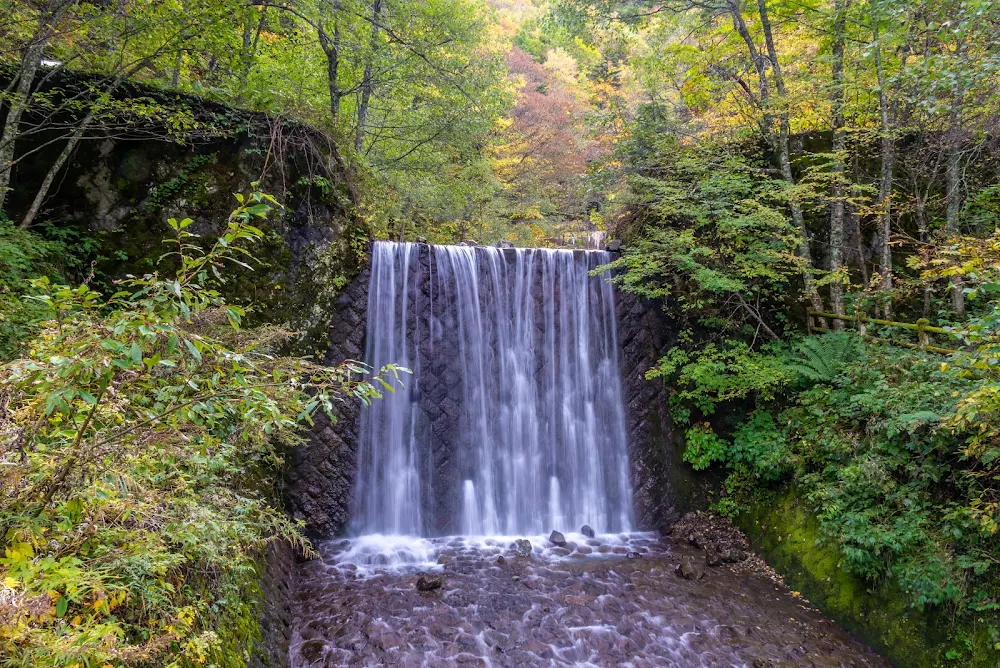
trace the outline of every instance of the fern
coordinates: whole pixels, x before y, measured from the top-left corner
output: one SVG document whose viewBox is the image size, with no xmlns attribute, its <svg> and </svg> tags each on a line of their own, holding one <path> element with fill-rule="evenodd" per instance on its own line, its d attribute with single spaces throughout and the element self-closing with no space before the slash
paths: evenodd
<svg viewBox="0 0 1000 668">
<path fill-rule="evenodd" d="M 807 381 L 815 383 L 830 383 L 838 376 L 844 366 L 858 359 L 861 353 L 860 340 L 855 335 L 844 332 L 832 332 L 823 335 L 806 338 L 796 346 L 797 356 L 789 360 L 788 366 L 801 377 Z"/>
</svg>

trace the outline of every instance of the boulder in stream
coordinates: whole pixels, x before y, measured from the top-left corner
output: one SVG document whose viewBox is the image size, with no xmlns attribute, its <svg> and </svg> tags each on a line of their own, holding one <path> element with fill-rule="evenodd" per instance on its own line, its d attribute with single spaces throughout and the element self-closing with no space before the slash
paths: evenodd
<svg viewBox="0 0 1000 668">
<path fill-rule="evenodd" d="M 696 563 L 695 557 L 685 556 L 675 568 L 675 573 L 680 577 L 690 580 L 699 580 L 703 578 L 705 574 L 704 569 Z"/>
<path fill-rule="evenodd" d="M 517 555 L 521 557 L 530 557 L 533 551 L 533 547 L 528 539 L 517 539 L 515 542 L 513 547 Z"/>
<path fill-rule="evenodd" d="M 567 542 L 563 534 L 557 531 L 553 530 L 550 535 L 548 540 L 555 545 L 559 547 L 563 547 L 566 546 Z"/>
<path fill-rule="evenodd" d="M 588 525 L 584 525 L 580 531 L 582 534 L 588 538 L 595 538 L 595 530 Z"/>
<path fill-rule="evenodd" d="M 706 553 L 706 564 L 710 567 L 716 567 L 721 566 L 724 560 L 722 551 L 716 546 L 710 546 Z"/>
<path fill-rule="evenodd" d="M 443 576 L 429 575 L 422 575 L 417 578 L 415 585 L 416 589 L 423 592 L 429 592 L 440 588 L 443 586 L 445 579 Z"/>
</svg>

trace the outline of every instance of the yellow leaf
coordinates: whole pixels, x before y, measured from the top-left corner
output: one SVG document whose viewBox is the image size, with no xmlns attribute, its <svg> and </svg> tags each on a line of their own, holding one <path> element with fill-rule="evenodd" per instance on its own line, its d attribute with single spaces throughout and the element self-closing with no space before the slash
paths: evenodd
<svg viewBox="0 0 1000 668">
<path fill-rule="evenodd" d="M 76 615 L 70 622 L 71 626 L 75 626 L 73 627 L 79 626 L 82 622 L 82 618 L 80 615 Z"/>
</svg>

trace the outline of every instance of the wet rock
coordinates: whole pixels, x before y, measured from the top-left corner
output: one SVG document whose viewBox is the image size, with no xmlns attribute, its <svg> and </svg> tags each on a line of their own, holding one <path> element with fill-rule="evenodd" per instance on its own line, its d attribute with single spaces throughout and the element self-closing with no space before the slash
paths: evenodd
<svg viewBox="0 0 1000 668">
<path fill-rule="evenodd" d="M 325 646 L 323 642 L 319 640 L 312 640 L 307 642 L 306 642 L 301 646 L 300 651 L 302 658 L 311 663 L 320 660 L 323 655 Z"/>
<path fill-rule="evenodd" d="M 511 249 L 515 248 L 515 246 L 513 242 L 507 241 L 501 241 L 498 246 L 503 249 Z"/>
<path fill-rule="evenodd" d="M 449 563 L 452 561 L 452 557 L 448 555 L 441 555 L 437 560 L 438 565 L 444 565 Z"/>
<path fill-rule="evenodd" d="M 584 525 L 580 531 L 582 534 L 588 538 L 594 538 L 596 534 L 594 530 L 588 525 Z"/>
<path fill-rule="evenodd" d="M 723 561 L 723 554 L 719 549 L 713 546 L 705 554 L 706 564 L 710 567 L 717 567 L 722 565 Z"/>
<path fill-rule="evenodd" d="M 623 242 L 619 240 L 611 240 L 606 244 L 605 249 L 609 252 L 620 252 L 623 248 Z"/>
<path fill-rule="evenodd" d="M 528 539 L 518 539 L 514 544 L 514 549 L 518 556 L 523 557 L 530 557 L 533 551 L 533 547 Z"/>
<path fill-rule="evenodd" d="M 495 563 L 502 566 L 506 563 L 506 559 L 503 555 L 499 555 L 501 556 L 498 556 Z"/>
<path fill-rule="evenodd" d="M 559 547 L 564 547 L 567 543 L 567 542 L 563 534 L 557 531 L 553 530 L 550 535 L 548 540 L 555 545 Z"/>
<path fill-rule="evenodd" d="M 629 559 L 637 559 L 641 557 L 641 553 L 634 551 L 629 551 L 626 556 Z"/>
<path fill-rule="evenodd" d="M 425 237 L 419 236 L 417 237 L 416 238 L 416 243 L 423 244 L 429 243 L 428 242 L 428 241 Z"/>
<path fill-rule="evenodd" d="M 748 555 L 744 550 L 736 548 L 733 548 L 722 551 L 722 559 L 727 563 L 736 563 L 748 560 Z"/>
<path fill-rule="evenodd" d="M 704 569 L 699 566 L 693 557 L 685 556 L 675 568 L 675 572 L 678 576 L 688 580 L 699 580 L 705 576 Z"/>
<path fill-rule="evenodd" d="M 700 533 L 695 532 L 688 535 L 688 542 L 693 546 L 699 549 L 703 549 L 708 545 L 708 541 L 704 535 Z"/>
<path fill-rule="evenodd" d="M 445 579 L 443 576 L 423 575 L 417 578 L 415 586 L 418 591 L 429 592 L 440 588 L 443 586 Z"/>
</svg>

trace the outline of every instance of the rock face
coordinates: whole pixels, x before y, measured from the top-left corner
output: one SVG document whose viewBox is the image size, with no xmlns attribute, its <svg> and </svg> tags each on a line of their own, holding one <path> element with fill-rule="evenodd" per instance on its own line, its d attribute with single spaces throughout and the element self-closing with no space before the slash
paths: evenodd
<svg viewBox="0 0 1000 668">
<path fill-rule="evenodd" d="M 154 105 L 189 115 L 204 129 L 188 137 L 172 133 L 157 119 L 134 120 L 107 139 L 101 129 L 82 141 L 54 184 L 40 214 L 43 220 L 61 229 L 100 232 L 100 255 L 93 257 L 96 272 L 113 278 L 154 269 L 163 250 L 162 240 L 170 231 L 164 222 L 169 218 L 194 220 L 190 230 L 209 242 L 224 231 L 229 214 L 237 205 L 234 193 L 248 194 L 255 182 L 285 207 L 254 223 L 268 234 L 251 249 L 258 264 L 251 271 L 229 268 L 223 293 L 232 300 L 253 299 L 254 321 L 287 322 L 298 332 L 318 334 L 326 327 L 322 321 L 336 292 L 336 277 L 353 277 L 362 263 L 355 244 L 367 238 L 367 225 L 354 212 L 353 178 L 328 137 L 302 124 L 275 122 L 266 115 L 226 107 L 197 97 L 158 90 L 135 83 L 123 83 L 113 94 L 120 99 L 150 99 Z M 18 141 L 19 158 L 5 207 L 15 222 L 27 211 L 44 176 L 63 147 L 46 134 L 25 133 Z M 73 94 L 89 85 L 88 77 L 61 70 L 43 78 L 39 92 Z M 315 176 L 327 182 L 322 189 L 305 185 Z M 30 110 L 23 119 L 27 126 L 41 119 Z M 6 71 L 0 73 L 0 89 L 8 86 Z"/>
</svg>

